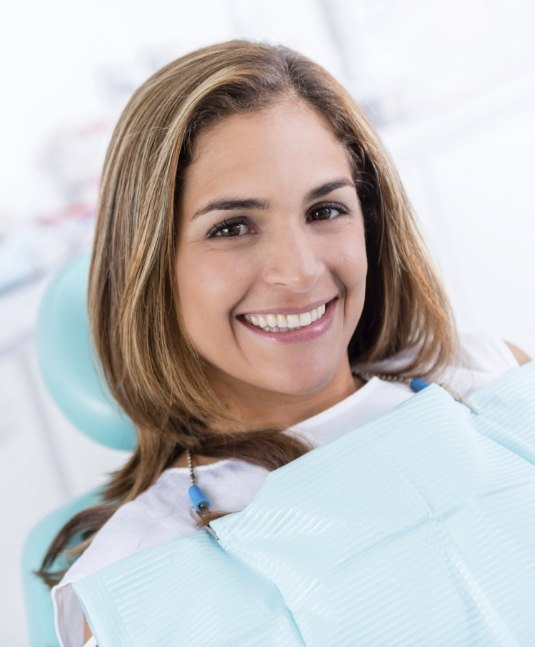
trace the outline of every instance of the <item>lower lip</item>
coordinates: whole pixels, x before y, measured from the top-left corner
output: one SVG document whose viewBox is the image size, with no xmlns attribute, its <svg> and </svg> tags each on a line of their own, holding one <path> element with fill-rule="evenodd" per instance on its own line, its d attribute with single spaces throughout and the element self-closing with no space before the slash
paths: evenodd
<svg viewBox="0 0 535 647">
<path fill-rule="evenodd" d="M 325 333 L 331 327 L 338 298 L 335 298 L 326 304 L 326 310 L 323 316 L 315 322 L 303 328 L 284 332 L 272 332 L 266 331 L 252 324 L 241 318 L 237 320 L 249 330 L 261 337 L 281 343 L 291 344 L 307 342 L 316 339 Z"/>
</svg>

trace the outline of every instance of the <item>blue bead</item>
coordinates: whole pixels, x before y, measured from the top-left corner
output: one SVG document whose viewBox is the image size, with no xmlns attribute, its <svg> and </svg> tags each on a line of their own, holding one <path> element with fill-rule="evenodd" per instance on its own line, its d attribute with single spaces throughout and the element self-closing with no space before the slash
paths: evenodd
<svg viewBox="0 0 535 647">
<path fill-rule="evenodd" d="M 209 508 L 209 502 L 207 498 L 202 491 L 198 486 L 194 484 L 189 487 L 188 492 L 191 502 L 193 506 L 196 510 L 201 510 L 202 506 L 203 507 Z"/>
<path fill-rule="evenodd" d="M 430 385 L 430 382 L 427 381 L 422 378 L 413 378 L 409 384 L 410 387 L 413 392 L 417 393 L 421 391 Z"/>
</svg>

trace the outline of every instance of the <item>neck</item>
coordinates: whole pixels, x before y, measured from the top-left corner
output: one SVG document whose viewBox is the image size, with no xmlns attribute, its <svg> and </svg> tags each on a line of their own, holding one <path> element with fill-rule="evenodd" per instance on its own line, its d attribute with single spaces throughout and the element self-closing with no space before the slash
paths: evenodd
<svg viewBox="0 0 535 647">
<path fill-rule="evenodd" d="M 243 422 L 247 429 L 272 428 L 287 429 L 333 406 L 358 390 L 365 382 L 359 377 L 353 376 L 348 363 L 346 371 L 341 371 L 328 385 L 313 392 L 300 395 L 277 393 L 258 388 L 252 385 L 240 382 L 239 387 L 222 375 L 217 376 L 211 375 L 210 381 L 213 388 L 235 418 Z M 220 459 L 218 458 L 194 454 L 194 465 L 212 464 Z M 187 458 L 185 453 L 178 458 L 174 466 L 187 467 Z"/>
<path fill-rule="evenodd" d="M 239 391 L 225 379 L 211 380 L 213 388 L 232 413 L 235 418 L 243 422 L 247 428 L 279 428 L 286 429 L 323 411 L 333 406 L 359 389 L 364 383 L 361 378 L 353 376 L 348 366 L 348 371 L 340 374 L 330 383 L 324 387 L 305 394 L 290 394 L 273 392 L 247 384 L 240 384 Z"/>
</svg>

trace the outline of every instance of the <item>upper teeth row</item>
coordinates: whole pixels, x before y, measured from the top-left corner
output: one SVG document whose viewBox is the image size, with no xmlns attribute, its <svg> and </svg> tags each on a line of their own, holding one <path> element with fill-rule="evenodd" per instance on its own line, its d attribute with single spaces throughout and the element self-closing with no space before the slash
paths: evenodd
<svg viewBox="0 0 535 647">
<path fill-rule="evenodd" d="M 309 325 L 323 316 L 326 310 L 326 305 L 324 304 L 310 311 L 299 314 L 277 314 L 255 315 L 244 315 L 244 319 L 254 325 L 264 329 L 271 330 L 276 328 L 281 329 L 294 329 Z"/>
</svg>

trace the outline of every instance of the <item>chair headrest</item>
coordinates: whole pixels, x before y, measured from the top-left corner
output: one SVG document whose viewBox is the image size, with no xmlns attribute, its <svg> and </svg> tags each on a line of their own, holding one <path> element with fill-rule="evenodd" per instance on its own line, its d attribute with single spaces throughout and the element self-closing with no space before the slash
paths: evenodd
<svg viewBox="0 0 535 647">
<path fill-rule="evenodd" d="M 38 360 L 45 384 L 59 408 L 70 421 L 85 434 L 96 441 L 111 448 L 125 450 L 132 449 L 136 441 L 134 424 L 119 408 L 108 388 L 92 345 L 87 308 L 87 289 L 90 254 L 85 253 L 70 262 L 52 279 L 42 299 L 37 318 L 36 341 Z"/>
</svg>

